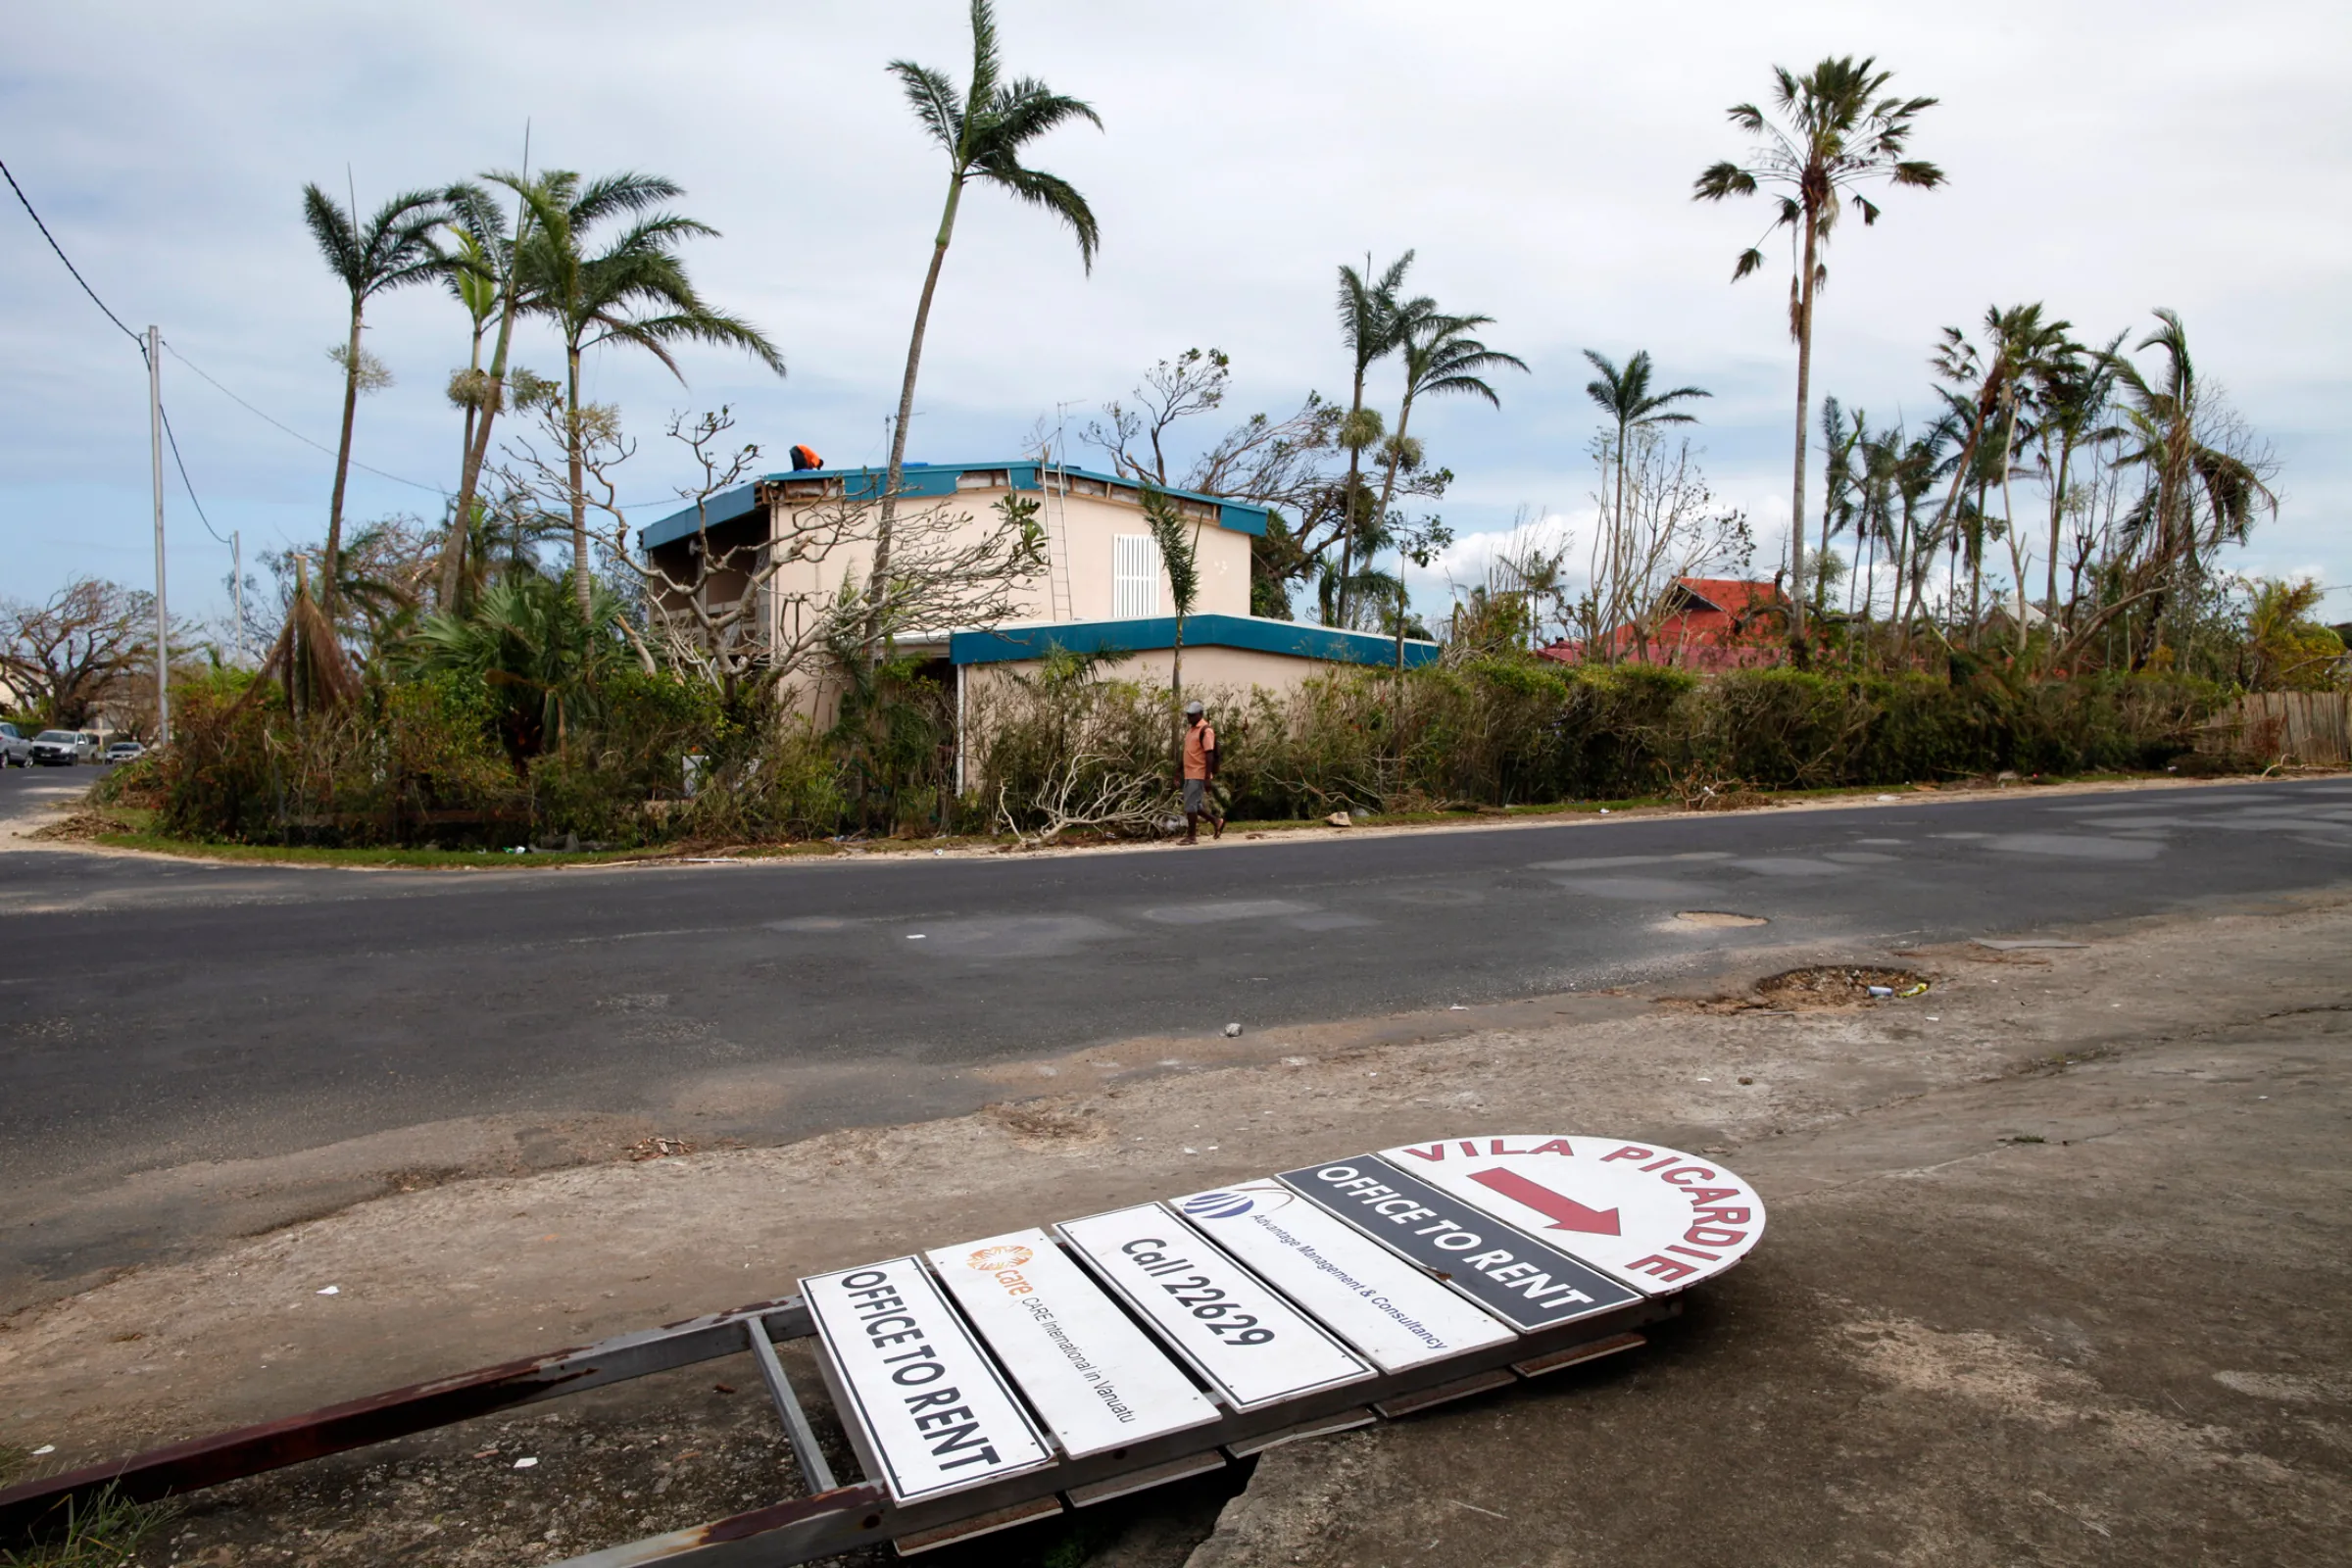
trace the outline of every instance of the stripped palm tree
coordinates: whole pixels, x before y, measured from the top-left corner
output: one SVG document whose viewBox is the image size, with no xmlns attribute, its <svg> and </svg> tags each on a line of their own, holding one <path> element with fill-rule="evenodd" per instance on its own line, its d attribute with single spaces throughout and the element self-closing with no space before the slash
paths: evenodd
<svg viewBox="0 0 2352 1568">
<path fill-rule="evenodd" d="M 564 402 L 573 556 L 573 592 L 582 616 L 591 612 L 592 572 L 587 530 L 580 368 L 586 351 L 609 343 L 638 348 L 652 355 L 683 382 L 684 377 L 671 350 L 686 341 L 742 349 L 782 376 L 784 359 L 760 332 L 743 319 L 707 304 L 695 289 L 676 251 L 680 241 L 718 233 L 707 223 L 667 211 L 640 217 L 601 250 L 588 249 L 588 230 L 607 215 L 641 211 L 655 201 L 684 194 L 680 186 L 657 176 L 620 174 L 583 186 L 575 173 L 552 172 L 518 191 L 531 211 L 530 231 L 518 249 L 516 268 L 529 308 L 554 325 L 565 348 Z M 614 199 L 616 190 L 631 193 L 628 202 Z"/>
<path fill-rule="evenodd" d="M 2144 667 L 2159 647 L 2177 587 L 2191 585 L 2201 573 L 2203 558 L 2228 543 L 2244 541 L 2258 508 L 2278 505 L 2257 465 L 2210 441 L 2203 394 L 2180 317 L 2171 310 L 2156 310 L 2159 325 L 2135 345 L 2136 352 L 2156 348 L 2164 355 L 2161 378 L 2152 381 L 2129 359 L 2114 362 L 2128 399 L 2124 423 L 2107 433 L 2127 444 L 2117 466 L 2137 466 L 2149 476 L 2148 489 L 2126 522 L 2126 537 L 2143 560 L 2132 598 L 2153 601 L 2147 624 L 2132 653 L 2132 668 Z"/>
<path fill-rule="evenodd" d="M 315 182 L 303 189 L 303 216 L 327 265 L 345 286 L 349 297 L 349 340 L 335 354 L 344 371 L 345 389 L 323 564 L 321 612 L 332 622 L 346 492 L 358 398 L 369 376 L 369 361 L 362 343 L 367 303 L 374 297 L 443 274 L 448 263 L 432 242 L 433 231 L 448 220 L 448 193 L 416 189 L 391 198 L 362 226 L 355 212 L 341 207 Z"/>
<path fill-rule="evenodd" d="M 2073 463 L 2078 450 L 2096 438 L 2097 426 L 2112 398 L 2117 377 L 2117 355 L 2126 334 L 2120 332 L 2102 350 L 2090 351 L 2071 342 L 2036 366 L 2034 398 L 2039 409 L 2037 463 L 2049 494 L 2048 555 L 2043 612 L 2054 628 L 2059 621 L 2058 569 Z"/>
<path fill-rule="evenodd" d="M 1696 416 L 1671 407 L 1687 399 L 1711 397 L 1711 391 L 1691 385 L 1654 393 L 1649 388 L 1654 366 L 1646 350 L 1637 351 L 1621 369 L 1602 354 L 1589 348 L 1582 353 L 1600 374 L 1587 385 L 1588 396 L 1608 416 L 1615 430 L 1615 493 L 1612 510 L 1616 533 L 1623 537 L 1625 512 L 1624 476 L 1631 431 L 1660 424 L 1696 422 Z"/>
<path fill-rule="evenodd" d="M 1723 160 L 1705 170 L 1694 184 L 1693 199 L 1716 201 L 1773 186 L 1779 203 L 1771 228 L 1788 227 L 1798 260 L 1789 294 L 1789 330 L 1798 350 L 1792 500 L 1792 635 L 1802 648 L 1804 585 L 1802 539 L 1815 295 L 1828 276 L 1822 252 L 1832 235 L 1842 201 L 1849 201 L 1866 225 L 1875 224 L 1881 210 L 1861 192 L 1871 182 L 1931 189 L 1946 178 L 1935 164 L 1904 158 L 1914 120 L 1937 99 L 1879 97 L 1893 73 L 1875 70 L 1875 59 L 1826 58 L 1802 77 L 1776 66 L 1773 103 L 1783 123 L 1776 124 L 1757 105 L 1740 103 L 1727 113 L 1740 130 L 1760 139 L 1745 166 Z M 1735 263 L 1735 282 L 1763 266 L 1762 249 L 1751 246 Z"/>
<path fill-rule="evenodd" d="M 951 180 L 920 296 L 905 367 L 869 576 L 869 612 L 864 635 L 869 658 L 879 658 L 881 608 L 886 594 L 897 498 L 902 486 L 906 443 L 927 323 L 965 185 L 977 179 L 1056 217 L 1072 229 L 1088 274 L 1099 244 L 1099 223 L 1082 194 L 1062 178 L 1022 164 L 1024 147 L 1057 127 L 1080 118 L 1101 127 L 1100 116 L 1084 101 L 1058 94 L 1034 78 L 1003 79 L 993 9 L 988 0 L 972 0 L 969 14 L 974 48 L 970 74 L 960 95 L 947 74 L 901 59 L 887 67 L 900 81 L 917 120 L 949 156 Z"/>
<path fill-rule="evenodd" d="M 1866 432 L 1861 413 L 1848 419 L 1838 399 L 1833 396 L 1824 400 L 1821 422 L 1825 461 L 1823 513 L 1814 588 L 1814 613 L 1826 613 L 1832 534 L 1845 530 L 1853 521 L 1857 449 Z"/>
</svg>

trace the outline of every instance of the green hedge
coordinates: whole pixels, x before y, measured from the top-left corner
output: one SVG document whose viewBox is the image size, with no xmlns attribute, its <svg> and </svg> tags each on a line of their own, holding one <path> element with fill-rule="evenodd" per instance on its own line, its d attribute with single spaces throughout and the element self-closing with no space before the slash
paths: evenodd
<svg viewBox="0 0 2352 1568">
<path fill-rule="evenodd" d="M 577 841 L 620 847 L 676 840 L 760 842 L 832 834 L 1038 825 L 1049 791 L 1065 800 L 1139 775 L 1169 784 L 1168 693 L 1071 661 L 1033 678 L 1001 682 L 972 708 L 964 794 L 954 798 L 951 706 L 932 683 L 896 674 L 858 697 L 828 729 L 746 699 L 730 707 L 710 688 L 630 670 L 604 676 L 561 749 L 516 762 L 499 741 L 497 707 L 479 686 L 446 675 L 374 684 L 357 709 L 296 724 L 275 690 L 250 694 L 231 676 L 184 692 L 174 744 L 139 779 L 166 831 L 188 838 L 268 843 L 468 846 Z M 1190 691 L 1211 701 L 1227 760 L 1220 788 L 1233 814 L 1262 818 L 1318 816 L 1332 810 L 1641 798 L 1728 782 L 1765 789 L 1880 785 L 1982 775 L 2161 767 L 2226 694 L 2198 683 L 2106 676 L 2033 685 L 1984 672 L 1851 678 L 1776 668 L 1705 678 L 1654 667 L 1575 670 L 1522 659 L 1424 668 L 1397 679 L 1382 670 L 1336 671 L 1285 694 Z M 689 795 L 682 759 L 699 755 L 699 788 Z"/>
</svg>

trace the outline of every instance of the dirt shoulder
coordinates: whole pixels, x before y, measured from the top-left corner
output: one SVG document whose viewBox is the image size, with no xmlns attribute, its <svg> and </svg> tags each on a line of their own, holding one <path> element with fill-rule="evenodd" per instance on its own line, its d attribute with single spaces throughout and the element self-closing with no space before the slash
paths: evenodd
<svg viewBox="0 0 2352 1568">
<path fill-rule="evenodd" d="M 1756 1255 L 1637 1357 L 1265 1460 L 1198 1563 L 1406 1563 L 1468 1549 L 1499 1562 L 1580 1563 L 1645 1553 L 1690 1562 L 2331 1561 L 2352 1512 L 2352 1248 L 2347 1248 L 2351 906 L 2318 905 L 2092 935 L 2085 949 L 1842 954 L 1842 962 L 1909 965 L 1936 978 L 1925 998 L 1854 1008 L 1712 1010 L 1679 999 L 1536 1002 L 1448 1040 L 1420 1028 L 1252 1038 L 1250 1057 L 1170 1069 L 1140 1047 L 1005 1068 L 1006 1091 L 1056 1090 L 949 1121 L 401 1192 L 178 1265 L 146 1269 L 0 1323 L 0 1439 L 73 1463 L 787 1291 L 800 1274 L 1416 1138 L 1538 1129 L 1605 1131 L 1723 1153 L 1773 1202 L 1773 1229 Z M 771 1499 L 793 1483 L 779 1445 L 725 1367 L 253 1483 L 190 1517 L 170 1552 L 181 1562 L 541 1561 Z M 1079 1544 L 1133 1563 L 1181 1561 L 1214 1518 L 1213 1489 L 1083 1517 Z"/>
</svg>

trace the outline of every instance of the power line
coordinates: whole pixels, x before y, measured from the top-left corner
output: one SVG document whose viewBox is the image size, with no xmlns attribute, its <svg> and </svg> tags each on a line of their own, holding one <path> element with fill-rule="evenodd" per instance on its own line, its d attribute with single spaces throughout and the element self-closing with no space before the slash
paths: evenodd
<svg viewBox="0 0 2352 1568">
<path fill-rule="evenodd" d="M 82 276 L 65 252 L 4 163 L 0 161 L 0 175 L 5 175 L 10 186 L 52 249 L 76 282 L 109 319 L 145 354 L 145 346 L 139 335 L 124 324 Z"/>
<path fill-rule="evenodd" d="M 158 410 L 174 462 L 193 507 L 208 532 L 220 543 L 227 545 L 229 540 L 213 527 L 195 492 L 182 458 L 166 409 L 159 402 Z"/>
<path fill-rule="evenodd" d="M 166 339 L 165 349 L 202 379 L 242 408 L 287 435 L 330 457 L 336 456 L 335 450 L 308 437 L 251 404 L 222 384 L 190 360 Z M 443 487 L 419 482 L 379 469 L 353 459 L 349 461 L 349 466 L 401 484 L 445 497 L 449 494 Z"/>
</svg>

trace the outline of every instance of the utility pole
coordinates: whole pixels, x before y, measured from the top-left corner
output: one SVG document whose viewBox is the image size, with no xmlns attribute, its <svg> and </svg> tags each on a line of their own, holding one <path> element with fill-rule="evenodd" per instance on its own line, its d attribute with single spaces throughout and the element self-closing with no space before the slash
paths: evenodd
<svg viewBox="0 0 2352 1568">
<path fill-rule="evenodd" d="M 156 668 L 158 708 L 156 745 L 169 745 L 171 734 L 168 683 L 169 653 L 166 579 L 164 481 L 162 464 L 164 440 L 160 395 L 160 329 L 152 323 L 147 330 L 145 344 L 150 375 L 151 447 L 155 549 Z"/>
<path fill-rule="evenodd" d="M 232 551 L 232 586 L 233 645 L 240 662 L 247 655 L 246 630 L 242 606 L 241 531 L 232 529 L 231 541 Z"/>
</svg>

